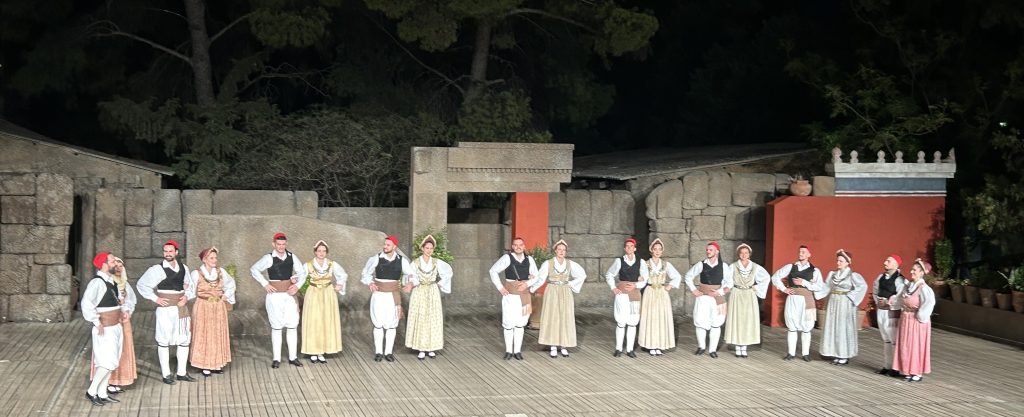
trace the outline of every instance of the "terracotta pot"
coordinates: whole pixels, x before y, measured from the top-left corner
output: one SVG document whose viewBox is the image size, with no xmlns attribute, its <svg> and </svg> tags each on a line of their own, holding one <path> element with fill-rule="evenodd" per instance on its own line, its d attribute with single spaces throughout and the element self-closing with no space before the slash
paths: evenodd
<svg viewBox="0 0 1024 417">
<path fill-rule="evenodd" d="M 964 295 L 966 303 L 972 305 L 980 305 L 981 301 L 980 297 L 979 288 L 974 286 L 964 286 Z"/>
<path fill-rule="evenodd" d="M 1013 308 L 1012 303 L 1012 294 L 1008 293 L 996 293 L 995 295 L 998 309 L 1003 310 L 1009 311 Z"/>
<path fill-rule="evenodd" d="M 1013 310 L 1018 313 L 1024 313 L 1024 291 L 1012 291 L 1012 302 Z"/>
<path fill-rule="evenodd" d="M 936 280 L 929 283 L 935 293 L 936 298 L 947 299 L 949 298 L 950 287 L 945 280 Z"/>
<path fill-rule="evenodd" d="M 819 329 L 823 329 L 824 324 L 826 316 L 826 311 L 823 309 L 817 309 L 816 314 L 817 312 L 817 320 L 815 324 L 815 328 Z"/>
<path fill-rule="evenodd" d="M 961 303 L 965 302 L 964 289 L 962 285 L 956 284 L 949 284 L 949 287 L 952 301 L 956 302 Z"/>
<path fill-rule="evenodd" d="M 995 295 L 996 293 L 994 289 L 979 288 L 979 292 L 981 304 L 984 307 L 990 308 L 994 308 L 996 304 Z"/>
<path fill-rule="evenodd" d="M 865 321 L 867 312 L 864 310 L 858 310 L 857 313 L 857 319 L 858 329 L 862 329 L 866 328 L 866 326 Z"/>
<path fill-rule="evenodd" d="M 808 180 L 795 180 L 791 182 L 789 189 L 792 196 L 809 196 L 812 191 L 812 186 Z"/>
</svg>

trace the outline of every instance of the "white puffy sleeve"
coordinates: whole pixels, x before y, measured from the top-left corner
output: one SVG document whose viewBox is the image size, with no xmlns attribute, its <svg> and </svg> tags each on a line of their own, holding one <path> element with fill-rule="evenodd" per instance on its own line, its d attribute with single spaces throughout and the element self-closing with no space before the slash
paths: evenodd
<svg viewBox="0 0 1024 417">
<path fill-rule="evenodd" d="M 791 273 L 792 264 L 787 264 L 782 267 L 773 274 L 771 278 L 771 281 L 774 287 L 781 292 L 785 293 L 787 289 L 786 285 L 783 282 L 783 278 L 787 277 Z"/>
<path fill-rule="evenodd" d="M 682 276 L 670 262 L 663 260 L 665 264 L 665 268 L 667 275 L 669 278 L 669 283 L 672 288 L 679 288 L 680 282 L 682 280 Z"/>
<path fill-rule="evenodd" d="M 230 275 L 225 269 L 221 268 L 220 272 L 223 283 L 224 296 L 228 303 L 232 305 L 236 303 L 236 294 L 237 290 L 235 278 Z"/>
<path fill-rule="evenodd" d="M 694 282 L 694 278 L 698 276 L 703 270 L 702 261 L 695 263 L 686 273 L 683 282 L 686 286 L 688 290 L 693 291 L 697 288 Z M 674 288 L 677 285 L 673 284 Z"/>
<path fill-rule="evenodd" d="M 268 280 L 264 278 L 262 273 L 269 268 L 272 264 L 271 254 L 265 254 L 255 263 L 251 266 L 250 271 L 252 277 L 259 283 L 262 288 L 269 284 Z"/>
<path fill-rule="evenodd" d="M 374 255 L 369 258 L 366 263 L 362 271 L 361 276 L 361 283 L 365 285 L 369 285 L 373 281 L 376 267 L 377 267 L 379 260 L 379 255 Z"/>
<path fill-rule="evenodd" d="M 586 273 L 583 267 L 579 264 L 575 262 L 570 260 L 569 262 L 570 274 L 571 279 L 568 284 L 574 293 L 580 293 L 583 285 L 586 279 Z"/>
<path fill-rule="evenodd" d="M 853 302 L 854 306 L 859 306 L 866 294 L 867 290 L 867 285 L 862 275 L 854 272 L 851 275 L 851 279 L 853 283 L 853 289 L 847 293 L 847 297 Z"/>
<path fill-rule="evenodd" d="M 434 261 L 437 262 L 438 280 L 437 284 L 440 290 L 444 293 L 449 294 L 451 293 L 451 289 L 453 274 L 453 268 L 445 261 L 435 258 Z"/>
<path fill-rule="evenodd" d="M 616 259 L 606 272 L 605 274 L 605 278 L 610 288 L 614 290 L 616 287 L 615 277 L 616 278 L 621 268 L 622 259 L 621 257 Z"/>
<path fill-rule="evenodd" d="M 333 265 L 332 266 L 333 275 L 336 283 L 341 285 L 341 290 L 337 292 L 344 296 L 347 288 L 347 284 L 348 274 L 344 269 L 339 263 L 332 261 Z"/>
<path fill-rule="evenodd" d="M 754 265 L 755 283 L 754 287 L 757 295 L 759 298 L 764 299 L 767 295 L 767 290 L 770 282 L 772 282 L 772 277 L 765 268 L 755 263 Z"/>
</svg>

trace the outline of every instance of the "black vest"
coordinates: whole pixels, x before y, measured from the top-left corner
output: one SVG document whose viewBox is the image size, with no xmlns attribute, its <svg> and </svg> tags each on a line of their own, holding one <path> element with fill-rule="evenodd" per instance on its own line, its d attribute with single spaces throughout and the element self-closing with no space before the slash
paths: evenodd
<svg viewBox="0 0 1024 417">
<path fill-rule="evenodd" d="M 293 273 L 294 268 L 293 261 L 293 257 L 290 252 L 286 251 L 286 259 L 282 260 L 271 253 L 272 263 L 271 267 L 267 269 L 269 279 L 281 281 L 290 279 Z"/>
<path fill-rule="evenodd" d="M 397 254 L 393 260 L 389 261 L 381 255 L 378 259 L 378 263 L 375 269 L 375 278 L 378 280 L 399 280 L 402 276 L 402 256 Z"/>
<path fill-rule="evenodd" d="M 106 290 L 96 307 L 118 307 L 120 304 L 117 296 L 118 292 L 117 285 L 106 280 L 99 276 L 96 276 L 92 279 L 99 279 L 105 286 Z"/>
<path fill-rule="evenodd" d="M 507 280 L 525 281 L 529 280 L 529 262 L 530 256 L 524 256 L 522 263 L 516 260 L 512 253 L 508 253 L 508 255 L 510 262 L 504 273 L 506 281 Z"/>
<path fill-rule="evenodd" d="M 620 263 L 619 280 L 627 282 L 638 282 L 640 274 L 640 265 L 642 261 L 636 256 L 633 265 L 628 265 L 625 261 L 625 257 L 622 257 Z"/>
<path fill-rule="evenodd" d="M 791 270 L 787 278 L 787 287 L 797 287 L 793 282 L 793 278 L 800 278 L 804 280 L 809 282 L 813 280 L 815 267 L 809 261 L 808 266 L 809 267 L 801 271 L 798 270 L 797 263 L 792 264 Z"/>
<path fill-rule="evenodd" d="M 700 275 L 700 283 L 708 285 L 721 285 L 724 277 L 723 263 L 720 257 L 716 266 L 708 268 L 708 265 L 703 261 L 701 262 L 702 268 Z"/>
<path fill-rule="evenodd" d="M 178 261 L 179 270 L 176 272 L 169 268 L 163 267 L 166 277 L 157 285 L 157 289 L 171 291 L 184 291 L 185 265 Z"/>
<path fill-rule="evenodd" d="M 896 285 L 895 283 L 897 278 L 901 277 L 900 273 L 897 269 L 890 278 L 885 278 L 884 272 L 878 279 L 878 290 L 876 296 L 883 298 L 888 298 L 896 294 Z"/>
</svg>

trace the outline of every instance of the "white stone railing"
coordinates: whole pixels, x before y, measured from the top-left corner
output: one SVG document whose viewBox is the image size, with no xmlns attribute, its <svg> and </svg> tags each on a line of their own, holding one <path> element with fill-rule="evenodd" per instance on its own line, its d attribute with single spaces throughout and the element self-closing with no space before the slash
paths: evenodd
<svg viewBox="0 0 1024 417">
<path fill-rule="evenodd" d="M 863 162 L 859 160 L 859 153 L 855 150 L 850 152 L 847 162 L 843 160 L 843 152 L 837 147 L 832 150 L 832 162 L 826 165 L 826 171 L 838 178 L 898 178 L 902 177 L 917 178 L 953 178 L 956 170 L 955 150 L 951 149 L 947 154 L 946 158 L 942 158 L 942 153 L 936 150 L 932 155 L 932 162 L 927 162 L 925 151 L 918 151 L 916 162 L 905 162 L 903 151 L 894 152 L 894 161 L 888 162 L 884 151 L 877 151 L 875 162 Z"/>
</svg>

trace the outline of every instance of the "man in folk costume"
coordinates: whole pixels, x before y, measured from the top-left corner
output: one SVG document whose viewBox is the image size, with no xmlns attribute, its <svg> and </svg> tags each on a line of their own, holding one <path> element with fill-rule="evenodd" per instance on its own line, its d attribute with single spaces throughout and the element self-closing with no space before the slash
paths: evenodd
<svg viewBox="0 0 1024 417">
<path fill-rule="evenodd" d="M 272 346 L 272 368 L 279 368 L 281 359 L 282 329 L 287 329 L 287 341 L 290 364 L 297 367 L 304 366 L 298 359 L 298 329 L 300 314 L 296 294 L 304 282 L 306 274 L 302 263 L 294 254 L 287 250 L 287 236 L 279 232 L 272 237 L 273 251 L 261 257 L 250 269 L 251 276 L 267 291 L 265 306 L 271 328 Z M 263 276 L 263 271 L 267 271 L 267 280 Z"/>
<path fill-rule="evenodd" d="M 711 358 L 718 358 L 717 350 L 721 334 L 721 328 L 725 321 L 727 310 L 727 305 L 724 296 L 729 292 L 733 285 L 732 267 L 724 264 L 720 257 L 720 245 L 716 242 L 711 242 L 706 245 L 706 259 L 693 265 L 686 274 L 684 278 L 685 284 L 695 297 L 693 312 L 693 318 L 698 344 L 695 355 L 703 355 L 706 350 Z M 693 282 L 699 276 L 699 286 Z"/>
<path fill-rule="evenodd" d="M 810 352 L 811 334 L 816 318 L 816 311 L 815 300 L 824 288 L 822 275 L 819 269 L 810 263 L 811 252 L 807 245 L 801 245 L 798 250 L 798 260 L 794 263 L 785 265 L 773 274 L 772 283 L 780 291 L 787 294 L 784 313 L 785 321 L 788 331 L 787 342 L 788 350 L 784 360 L 791 360 L 795 358 L 798 336 L 801 344 L 802 360 L 811 362 Z"/>
<path fill-rule="evenodd" d="M 724 342 L 735 346 L 735 355 L 739 358 L 748 358 L 747 349 L 749 345 L 761 343 L 760 328 L 760 313 L 758 298 L 763 299 L 766 295 L 771 276 L 762 266 L 750 260 L 752 248 L 745 243 L 741 243 L 736 250 L 739 259 L 730 266 L 733 272 L 733 287 L 729 294 L 727 319 L 724 330 Z"/>
<path fill-rule="evenodd" d="M 405 344 L 408 348 L 419 351 L 417 358 L 422 361 L 425 357 L 436 358 L 435 352 L 444 348 L 444 318 L 440 293 L 450 294 L 453 271 L 448 263 L 432 256 L 436 247 L 436 241 L 432 235 L 426 235 L 420 243 L 421 255 L 411 263 L 415 273 L 406 285 L 406 292 L 411 292 L 409 303 L 409 314 L 405 336 Z"/>
<path fill-rule="evenodd" d="M 237 286 L 234 278 L 223 268 L 219 267 L 218 262 L 219 250 L 214 247 L 203 249 L 198 256 L 202 264 L 190 274 L 187 291 L 189 298 L 198 298 L 193 305 L 193 341 L 190 362 L 193 367 L 200 369 L 204 377 L 223 373 L 223 369 L 232 359 L 230 347 L 230 336 L 228 314 L 231 305 L 235 304 Z"/>
<path fill-rule="evenodd" d="M 524 360 L 521 352 L 524 330 L 531 312 L 531 299 L 528 287 L 537 281 L 538 270 L 534 259 L 530 256 L 525 254 L 525 241 L 520 237 L 515 237 L 512 242 L 512 251 L 500 257 L 489 270 L 489 275 L 493 284 L 502 296 L 502 326 L 504 331 L 505 351 L 504 359 L 508 360 L 514 357 L 518 360 Z M 504 272 L 504 279 L 498 278 L 500 272 Z"/>
<path fill-rule="evenodd" d="M 530 287 L 530 292 L 535 292 L 545 282 L 548 286 L 544 300 L 541 321 L 541 326 L 538 339 L 539 344 L 550 346 L 550 357 L 557 357 L 559 347 L 561 355 L 565 357 L 569 356 L 568 347 L 575 347 L 577 343 L 576 334 L 574 301 L 572 293 L 579 293 L 586 278 L 586 274 L 583 268 L 576 262 L 566 259 L 567 244 L 564 240 L 560 240 L 553 245 L 555 257 L 542 263 L 538 270 L 538 278 Z"/>
<path fill-rule="evenodd" d="M 117 368 L 113 370 L 109 376 L 107 390 L 112 395 L 123 392 L 122 386 L 132 385 L 137 378 L 137 371 L 132 329 L 130 319 L 137 303 L 137 297 L 127 278 L 127 273 L 124 267 L 123 260 L 110 254 L 111 269 L 110 274 L 113 278 L 118 290 L 118 300 L 121 306 L 122 317 L 121 324 L 123 336 L 122 351 Z M 91 377 L 95 376 L 96 369 L 93 361 L 91 372 Z"/>
<path fill-rule="evenodd" d="M 314 246 L 314 258 L 306 264 L 304 270 L 310 283 L 304 295 L 304 304 L 302 312 L 302 353 L 309 355 L 311 363 L 328 363 L 324 355 L 341 352 L 343 348 L 338 296 L 345 294 L 348 275 L 341 265 L 327 258 L 329 247 L 325 241 L 319 240 Z"/>
<path fill-rule="evenodd" d="M 906 281 L 899 269 L 902 263 L 902 258 L 896 254 L 892 254 L 883 261 L 883 271 L 875 280 L 872 292 L 877 309 L 876 314 L 878 327 L 883 343 L 883 360 L 882 367 L 877 373 L 894 377 L 899 376 L 899 372 L 891 369 L 895 342 L 898 330 L 899 319 L 901 310 L 896 306 L 898 296 L 906 285 Z"/>
<path fill-rule="evenodd" d="M 108 252 L 101 252 L 94 257 L 93 264 L 97 271 L 96 275 L 87 285 L 81 303 L 83 318 L 92 324 L 91 335 L 95 373 L 85 396 L 97 407 L 120 401 L 109 397 L 107 387 L 111 372 L 116 369 L 119 363 L 122 351 L 123 336 L 121 322 L 124 316 L 121 305 L 118 301 L 118 290 L 114 278 L 110 275 L 112 258 Z"/>
<path fill-rule="evenodd" d="M 638 326 L 640 319 L 641 297 L 641 289 L 645 287 L 647 283 L 648 272 L 647 263 L 642 261 L 635 255 L 636 249 L 636 240 L 632 238 L 627 238 L 624 244 L 625 255 L 615 260 L 605 274 L 606 281 L 614 294 L 614 302 L 613 313 L 616 324 L 616 346 L 612 356 L 619 357 L 625 352 L 628 357 L 636 358 L 634 350 Z"/>
<path fill-rule="evenodd" d="M 403 280 L 410 279 L 414 271 L 409 261 L 397 253 L 398 238 L 390 234 L 384 241 L 382 252 L 369 258 L 362 272 L 362 283 L 368 285 L 371 292 L 370 303 L 370 316 L 373 327 L 375 353 L 374 361 L 386 360 L 391 363 L 396 360 L 393 350 L 398 325 L 402 315 L 401 292 L 400 288 Z"/>
<path fill-rule="evenodd" d="M 176 240 L 168 240 L 162 247 L 164 261 L 160 264 L 151 266 L 138 281 L 137 288 L 141 296 L 156 303 L 155 320 L 155 337 L 158 348 L 158 354 L 163 380 L 167 384 L 174 384 L 175 380 L 191 382 L 196 380 L 186 373 L 189 355 L 189 347 L 191 340 L 191 320 L 186 304 L 189 299 L 186 293 L 186 278 L 189 274 L 189 267 L 178 261 L 179 245 Z M 176 346 L 177 374 L 171 374 L 169 346 Z"/>
</svg>

